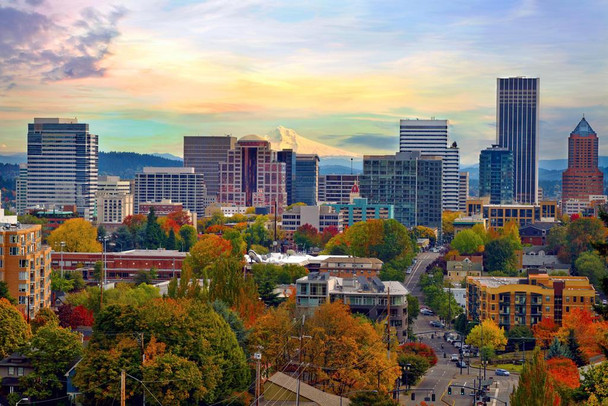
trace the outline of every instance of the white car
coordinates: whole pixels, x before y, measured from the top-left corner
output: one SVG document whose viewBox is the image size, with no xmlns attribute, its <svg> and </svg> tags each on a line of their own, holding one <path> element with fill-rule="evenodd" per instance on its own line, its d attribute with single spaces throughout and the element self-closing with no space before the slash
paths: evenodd
<svg viewBox="0 0 608 406">
<path fill-rule="evenodd" d="M 450 360 L 452 362 L 458 362 L 459 360 L 459 355 L 457 354 L 452 354 Z"/>
<path fill-rule="evenodd" d="M 431 310 L 426 308 L 422 308 L 420 311 L 420 314 L 428 316 L 430 316 L 434 315 L 434 312 Z"/>
<path fill-rule="evenodd" d="M 454 341 L 453 344 L 456 348 L 460 348 L 462 346 L 462 342 L 460 341 Z"/>
</svg>

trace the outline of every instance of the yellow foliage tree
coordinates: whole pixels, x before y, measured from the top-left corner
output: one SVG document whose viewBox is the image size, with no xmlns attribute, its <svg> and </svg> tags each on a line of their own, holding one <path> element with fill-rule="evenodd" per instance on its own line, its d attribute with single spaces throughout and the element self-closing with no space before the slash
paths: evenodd
<svg viewBox="0 0 608 406">
<path fill-rule="evenodd" d="M 64 252 L 102 252 L 102 245 L 97 239 L 97 229 L 89 222 L 81 218 L 76 218 L 68 220 L 49 234 L 48 243 L 54 251 L 62 251 L 61 241 L 65 243 L 63 247 Z"/>
<path fill-rule="evenodd" d="M 442 214 L 442 229 L 443 233 L 448 234 L 452 234 L 454 233 L 454 229 L 453 222 L 462 215 L 463 215 L 463 213 L 458 211 L 444 211 Z"/>
<path fill-rule="evenodd" d="M 466 343 L 479 348 L 486 347 L 490 347 L 494 349 L 504 349 L 504 348 L 508 341 L 506 337 L 504 328 L 500 327 L 491 319 L 486 319 L 480 324 L 474 327 L 466 338 Z"/>
</svg>

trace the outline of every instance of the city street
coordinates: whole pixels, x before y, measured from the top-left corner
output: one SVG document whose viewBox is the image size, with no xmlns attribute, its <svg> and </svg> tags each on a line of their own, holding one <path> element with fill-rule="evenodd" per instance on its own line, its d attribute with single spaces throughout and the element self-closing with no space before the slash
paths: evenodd
<svg viewBox="0 0 608 406">
<path fill-rule="evenodd" d="M 473 399 L 470 388 L 465 390 L 465 395 L 461 395 L 461 387 L 453 387 L 451 396 L 447 396 L 447 389 L 449 385 L 458 385 L 473 386 L 479 375 L 479 370 L 475 368 L 463 368 L 462 372 L 450 358 L 451 354 L 458 354 L 458 349 L 443 339 L 444 329 L 430 327 L 431 320 L 438 320 L 438 316 L 425 316 L 420 314 L 414 323 L 413 329 L 414 333 L 422 342 L 431 346 L 437 354 L 438 362 L 434 367 L 430 368 L 418 384 L 412 388 L 416 396 L 415 401 L 411 401 L 410 394 L 400 396 L 400 404 L 412 406 L 424 401 L 429 405 L 449 404 L 455 406 L 469 406 L 473 404 Z M 487 370 L 486 377 L 494 382 L 490 387 L 489 396 L 498 397 L 499 401 L 491 400 L 487 405 L 496 406 L 504 405 L 513 389 L 517 384 L 519 375 L 503 376 L 496 376 L 494 371 Z M 419 254 L 410 274 L 406 276 L 404 283 L 409 292 L 419 299 L 421 306 L 424 305 L 422 292 L 418 285 L 418 281 L 428 265 L 434 261 L 441 254 L 429 252 Z M 436 398 L 435 402 L 430 401 L 432 392 Z M 441 399 L 445 392 L 444 403 Z M 478 358 L 473 362 L 478 363 Z"/>
</svg>

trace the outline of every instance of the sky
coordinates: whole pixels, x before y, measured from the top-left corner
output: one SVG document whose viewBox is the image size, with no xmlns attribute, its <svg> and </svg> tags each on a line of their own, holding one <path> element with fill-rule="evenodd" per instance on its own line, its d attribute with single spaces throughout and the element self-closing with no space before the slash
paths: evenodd
<svg viewBox="0 0 608 406">
<path fill-rule="evenodd" d="M 450 138 L 460 145 L 462 166 L 477 163 L 480 150 L 496 141 L 496 78 L 514 76 L 541 77 L 540 159 L 566 158 L 567 138 L 583 114 L 600 137 L 600 154 L 608 155 L 608 73 L 608 3 L 604 0 L 554 1 L 536 0 L 363 1 L 185 0 L 124 0 L 117 2 L 94 0 L 0 0 L 0 154 L 26 151 L 27 123 L 38 117 L 75 117 L 90 124 L 90 131 L 99 135 L 100 150 L 182 154 L 184 135 L 267 134 L 280 125 L 294 130 L 303 137 L 357 154 L 392 153 L 398 149 L 399 118 L 440 118 L 450 120 Z"/>
</svg>

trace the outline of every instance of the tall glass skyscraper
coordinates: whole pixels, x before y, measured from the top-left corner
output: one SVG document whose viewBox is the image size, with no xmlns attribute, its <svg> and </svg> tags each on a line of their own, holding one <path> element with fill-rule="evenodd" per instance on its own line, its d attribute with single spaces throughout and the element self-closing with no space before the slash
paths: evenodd
<svg viewBox="0 0 608 406">
<path fill-rule="evenodd" d="M 216 199 L 219 192 L 219 163 L 226 161 L 227 152 L 234 149 L 236 145 L 236 137 L 227 136 L 185 136 L 183 148 L 184 158 L 184 167 L 193 167 L 197 173 L 203 173 L 207 191 L 207 195 Z"/>
<path fill-rule="evenodd" d="M 88 124 L 78 122 L 77 118 L 35 118 L 33 123 L 28 123 L 27 178 L 27 206 L 42 206 L 51 208 L 69 205 L 75 205 L 79 215 L 90 221 L 94 220 L 96 202 L 95 195 L 97 190 L 98 172 L 98 136 L 90 133 Z"/>
<path fill-rule="evenodd" d="M 295 191 L 296 163 L 296 153 L 291 149 L 284 149 L 277 152 L 277 161 L 280 162 L 285 163 L 286 173 L 286 186 L 287 206 L 297 202 L 294 201 Z"/>
<path fill-rule="evenodd" d="M 513 154 L 514 172 L 513 197 L 517 203 L 536 203 L 538 199 L 539 123 L 539 78 L 512 77 L 512 78 L 497 78 L 497 142 L 499 146 L 509 149 Z"/>
<path fill-rule="evenodd" d="M 319 158 L 317 154 L 296 154 L 296 181 L 294 202 L 301 202 L 311 206 L 317 205 L 318 199 Z"/>
<path fill-rule="evenodd" d="M 459 210 L 460 179 L 459 178 L 459 149 L 455 142 L 450 145 L 448 142 L 448 120 L 438 120 L 434 118 L 430 120 L 424 120 L 412 119 L 400 120 L 400 151 L 420 151 L 422 155 L 437 156 L 441 157 L 443 161 L 443 168 L 442 191 L 443 210 L 450 210 L 455 211 Z"/>
<path fill-rule="evenodd" d="M 513 155 L 511 151 L 505 148 L 494 145 L 492 147 L 481 151 L 479 163 L 479 197 L 490 197 L 490 204 L 509 204 L 513 203 Z"/>
</svg>

